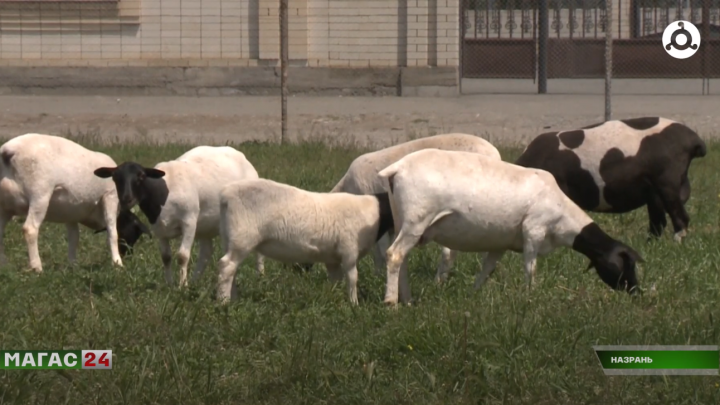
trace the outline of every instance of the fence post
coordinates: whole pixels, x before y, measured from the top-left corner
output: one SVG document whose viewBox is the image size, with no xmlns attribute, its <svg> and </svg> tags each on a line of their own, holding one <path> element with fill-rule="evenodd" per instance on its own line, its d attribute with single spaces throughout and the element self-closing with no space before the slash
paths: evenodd
<svg viewBox="0 0 720 405">
<path fill-rule="evenodd" d="M 287 132 L 287 68 L 289 55 L 288 46 L 288 0 L 280 0 L 279 16 L 280 24 L 280 54 L 281 76 L 281 144 L 285 143 Z"/>
<path fill-rule="evenodd" d="M 611 93 L 612 71 L 613 26 L 613 21 L 612 6 L 613 0 L 606 0 L 606 11 L 605 13 L 606 17 L 605 32 L 606 36 L 605 51 L 605 121 L 611 120 Z"/>
<path fill-rule="evenodd" d="M 702 95 L 709 94 L 709 87 L 708 66 L 709 59 L 708 54 L 708 50 L 709 48 L 707 42 L 702 41 L 708 41 L 710 37 L 710 0 L 703 0 L 702 5 L 702 19 L 701 46 L 702 68 L 703 88 Z"/>
<path fill-rule="evenodd" d="M 465 0 L 459 0 L 459 13 L 458 17 L 459 19 L 458 52 L 457 84 L 458 90 L 458 94 L 461 95 L 462 93 L 463 61 L 463 54 L 464 40 L 465 28 L 464 24 L 465 8 Z"/>
<path fill-rule="evenodd" d="M 537 69 L 538 75 L 538 94 L 547 94 L 547 66 L 548 52 L 547 45 L 549 33 L 548 3 L 547 0 L 538 0 L 538 27 L 539 31 L 538 40 L 538 65 Z"/>
</svg>

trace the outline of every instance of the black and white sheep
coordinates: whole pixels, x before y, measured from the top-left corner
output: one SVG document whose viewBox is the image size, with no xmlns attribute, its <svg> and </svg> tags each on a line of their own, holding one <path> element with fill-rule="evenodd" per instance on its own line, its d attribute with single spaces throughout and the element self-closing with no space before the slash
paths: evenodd
<svg viewBox="0 0 720 405">
<path fill-rule="evenodd" d="M 690 183 L 688 179 L 688 168 L 693 159 L 705 156 L 707 152 L 706 145 L 696 132 L 681 123 L 660 117 L 645 117 L 632 119 L 609 121 L 576 130 L 544 133 L 535 138 L 527 147 L 515 163 L 521 166 L 543 169 L 551 173 L 565 194 L 584 210 L 609 213 L 625 213 L 646 205 L 649 216 L 649 232 L 651 236 L 660 236 L 667 224 L 665 213 L 669 214 L 674 230 L 674 240 L 680 242 L 687 232 L 689 217 L 684 207 L 690 195 Z"/>
<path fill-rule="evenodd" d="M 219 262 L 219 274 L 217 290 L 217 298 L 222 302 L 229 300 L 233 294 L 234 280 L 238 265 L 253 251 L 284 263 L 325 263 L 329 277 L 333 281 L 339 281 L 346 277 L 349 298 L 352 304 L 357 304 L 357 263 L 392 226 L 392 216 L 387 194 L 371 195 L 357 195 L 346 193 L 316 193 L 264 179 L 234 182 L 223 189 L 220 198 L 220 231 L 224 255 Z"/>
<path fill-rule="evenodd" d="M 344 175 L 330 192 L 345 192 L 360 195 L 378 194 L 384 192 L 378 173 L 382 169 L 415 151 L 431 148 L 443 150 L 449 150 L 470 152 L 482 154 L 501 161 L 501 156 L 498 150 L 489 142 L 475 135 L 459 133 L 449 133 L 422 138 L 406 142 L 359 156 L 353 161 Z M 376 270 L 379 272 L 384 270 L 386 265 L 385 253 L 394 234 L 391 228 L 388 233 L 381 238 L 373 250 L 373 258 Z M 437 269 L 436 280 L 443 281 L 447 276 L 457 253 L 443 247 L 440 262 Z"/>
<path fill-rule="evenodd" d="M 6 226 L 14 216 L 25 217 L 23 231 L 28 248 L 29 265 L 32 270 L 42 273 L 42 264 L 38 249 L 38 236 L 42 222 L 65 223 L 67 232 L 69 262 L 75 262 L 79 236 L 78 223 L 96 231 L 107 230 L 107 238 L 113 263 L 122 267 L 122 258 L 144 233 L 149 233 L 146 227 L 132 212 L 118 209 L 118 197 L 114 186 L 92 175 L 93 170 L 100 165 L 116 165 L 108 155 L 90 150 L 70 140 L 56 136 L 30 133 L 12 138 L 0 147 L 0 262 L 5 263 L 4 236 Z"/>
<path fill-rule="evenodd" d="M 166 280 L 170 285 L 173 281 L 171 263 L 172 255 L 169 240 L 182 237 L 177 256 L 181 272 L 179 286 L 187 286 L 187 269 L 194 238 L 199 238 L 200 250 L 193 279 L 199 277 L 205 269 L 212 253 L 213 239 L 219 232 L 220 202 L 220 190 L 227 184 L 237 180 L 258 178 L 258 173 L 242 152 L 230 147 L 199 146 L 194 148 L 172 161 L 158 163 L 154 168 L 147 168 L 135 162 L 126 162 L 116 167 L 96 167 L 95 175 L 101 178 L 112 178 L 118 193 L 121 206 L 126 210 L 137 204 L 148 219 L 153 233 L 158 239 Z M 257 273 L 264 272 L 263 257 L 257 256 Z"/>
<path fill-rule="evenodd" d="M 406 259 L 409 252 L 413 247 L 433 241 L 454 250 L 468 252 L 486 252 L 482 270 L 476 277 L 475 288 L 479 288 L 495 268 L 497 262 L 507 250 L 523 253 L 527 281 L 532 286 L 538 257 L 549 253 L 559 247 L 570 247 L 586 256 L 604 282 L 614 288 L 634 292 L 637 285 L 635 266 L 642 258 L 635 250 L 609 236 L 580 208 L 561 191 L 551 174 L 542 170 L 526 168 L 473 153 L 428 149 L 412 153 L 379 172 L 389 196 L 397 237 L 387 252 L 388 258 L 386 304 L 398 303 L 398 285 L 402 302 L 408 302 L 410 298 Z"/>
</svg>

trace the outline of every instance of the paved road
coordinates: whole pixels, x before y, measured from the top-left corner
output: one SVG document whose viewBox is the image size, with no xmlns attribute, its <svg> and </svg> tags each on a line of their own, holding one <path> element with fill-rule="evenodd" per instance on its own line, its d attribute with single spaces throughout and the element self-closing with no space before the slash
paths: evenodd
<svg viewBox="0 0 720 405">
<path fill-rule="evenodd" d="M 604 120 L 604 98 L 602 94 L 475 94 L 447 98 L 290 96 L 289 103 L 289 139 L 310 138 L 383 146 L 413 137 L 437 133 L 464 132 L 483 136 L 497 144 L 525 143 L 529 138 L 548 130 L 570 129 Z M 91 132 L 107 139 L 134 141 L 149 138 L 162 141 L 183 140 L 195 143 L 223 143 L 227 141 L 278 140 L 280 136 L 280 97 L 249 96 L 245 97 L 130 97 L 62 96 L 0 96 L 0 136 L 5 138 L 29 132 L 57 134 Z M 719 123 L 720 96 L 692 94 L 660 95 L 620 95 L 613 96 L 613 119 L 657 115 L 680 120 L 694 128 L 705 138 L 720 137 Z"/>
</svg>

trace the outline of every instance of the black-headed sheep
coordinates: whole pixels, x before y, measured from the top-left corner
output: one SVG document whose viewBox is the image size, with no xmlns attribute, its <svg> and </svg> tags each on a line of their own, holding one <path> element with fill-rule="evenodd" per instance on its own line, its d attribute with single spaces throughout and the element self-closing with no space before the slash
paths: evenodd
<svg viewBox="0 0 720 405">
<path fill-rule="evenodd" d="M 613 288 L 634 292 L 637 285 L 635 263 L 643 259 L 635 250 L 609 236 L 580 208 L 563 193 L 551 175 L 543 170 L 526 168 L 473 153 L 428 149 L 412 153 L 379 172 L 389 196 L 397 237 L 388 250 L 387 285 L 385 303 L 394 304 L 398 303 L 398 285 L 401 302 L 408 302 L 410 298 L 406 259 L 409 252 L 413 247 L 433 241 L 454 250 L 468 252 L 486 252 L 482 270 L 476 277 L 475 288 L 479 288 L 494 269 L 498 261 L 507 250 L 523 253 L 528 284 L 533 285 L 537 257 L 551 252 L 559 247 L 571 247 L 588 258 L 602 280 Z"/>
<path fill-rule="evenodd" d="M 26 217 L 22 230 L 28 247 L 29 265 L 32 270 L 42 273 L 42 265 L 38 249 L 38 236 L 42 222 L 65 223 L 67 231 L 69 262 L 75 262 L 79 236 L 79 223 L 95 231 L 107 230 L 107 239 L 113 263 L 122 267 L 122 257 L 144 233 L 150 232 L 131 211 L 119 210 L 117 194 L 113 185 L 93 176 L 93 170 L 99 166 L 116 164 L 107 154 L 89 150 L 73 141 L 58 136 L 30 133 L 11 139 L 0 147 L 0 262 L 6 262 L 3 239 L 6 226 L 14 216 Z"/>
<path fill-rule="evenodd" d="M 330 281 L 341 281 L 344 275 L 347 281 L 349 299 L 352 304 L 357 304 L 358 262 L 392 226 L 392 216 L 387 194 L 369 195 L 357 195 L 346 193 L 316 193 L 264 179 L 233 182 L 222 190 L 220 200 L 221 211 L 220 215 L 221 235 L 224 256 L 220 259 L 217 298 L 222 302 L 229 300 L 233 294 L 234 280 L 238 265 L 253 251 L 285 263 L 325 263 Z"/>
<path fill-rule="evenodd" d="M 383 149 L 361 155 L 353 161 L 344 175 L 330 192 L 345 192 L 360 195 L 383 193 L 382 184 L 378 176 L 379 171 L 410 153 L 420 150 L 431 148 L 443 150 L 449 150 L 471 152 L 485 155 L 500 161 L 501 156 L 498 150 L 489 142 L 475 135 L 456 133 L 449 133 L 422 138 L 406 142 Z M 392 228 L 388 233 L 382 237 L 373 250 L 373 259 L 377 272 L 384 271 L 386 264 L 385 252 L 394 236 Z M 443 247 L 441 260 L 437 267 L 436 281 L 443 281 L 448 274 L 457 253 Z"/>
<path fill-rule="evenodd" d="M 147 168 L 135 162 L 126 162 L 116 167 L 95 167 L 95 175 L 101 178 L 113 178 L 122 209 L 129 209 L 137 204 L 150 222 L 152 231 L 158 240 L 167 283 L 173 283 L 171 264 L 172 254 L 169 240 L 180 237 L 181 241 L 177 255 L 180 268 L 180 286 L 188 286 L 187 269 L 194 238 L 198 237 L 200 248 L 193 280 L 200 276 L 206 267 L 212 254 L 213 238 L 219 234 L 220 202 L 220 190 L 227 184 L 237 180 L 258 178 L 258 173 L 242 152 L 230 147 L 199 146 L 194 148 L 172 161 L 158 163 L 154 168 Z M 262 273 L 264 269 L 262 257 L 257 256 L 257 272 Z"/>
</svg>

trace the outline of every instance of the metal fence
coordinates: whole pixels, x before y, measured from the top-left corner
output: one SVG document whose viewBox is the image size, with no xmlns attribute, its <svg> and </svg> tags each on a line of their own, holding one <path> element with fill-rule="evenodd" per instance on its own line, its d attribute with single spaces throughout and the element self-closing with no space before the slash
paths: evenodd
<svg viewBox="0 0 720 405">
<path fill-rule="evenodd" d="M 0 61 L 20 60 L 42 66 L 68 62 L 89 66 L 272 66 L 279 62 L 281 73 L 283 135 L 287 127 L 287 60 L 304 62 L 308 66 L 324 66 L 317 62 L 323 57 L 328 67 L 414 66 L 411 61 L 438 66 L 438 54 L 454 65 L 456 37 L 439 40 L 419 31 L 437 33 L 441 24 L 456 30 L 458 24 L 450 20 L 449 3 L 445 2 L 443 19 L 416 4 L 409 22 L 407 1 L 373 3 L 372 7 L 358 4 L 348 13 L 351 2 L 342 2 L 342 18 L 321 24 L 316 21 L 329 6 L 327 1 L 259 0 L 252 1 L 218 0 L 0 0 Z M 528 84 L 532 92 L 551 93 L 560 85 L 581 87 L 583 81 L 594 80 L 607 97 L 606 117 L 610 116 L 611 80 L 658 79 L 650 85 L 665 87 L 668 79 L 698 79 L 697 93 L 708 94 L 710 80 L 720 77 L 720 0 L 458 0 L 452 19 L 458 17 L 460 28 L 460 81 L 477 80 L 494 81 L 503 86 L 508 79 Z M 667 26 L 677 20 L 691 21 L 701 33 L 702 42 L 697 54 L 687 59 L 673 59 L 662 47 L 662 34 Z M 318 14 L 313 20 L 306 18 L 309 9 Z M 417 28 L 417 37 L 408 38 L 408 31 Z M 372 16 L 375 31 L 366 28 Z M 364 8 L 374 10 L 372 15 L 362 15 Z M 463 83 L 463 92 L 472 92 Z M 310 24 L 315 31 L 308 35 Z"/>
<path fill-rule="evenodd" d="M 526 79 L 536 84 L 538 93 L 547 93 L 547 82 L 556 79 L 639 79 L 700 79 L 703 87 L 696 90 L 704 94 L 708 91 L 710 79 L 720 77 L 720 0 L 460 0 L 462 4 L 461 30 L 462 44 L 462 77 L 468 79 Z M 691 21 L 700 32 L 702 41 L 696 55 L 686 59 L 674 59 L 662 47 L 662 33 L 668 25 L 679 20 Z M 579 86 L 581 80 L 571 82 Z M 664 82 L 652 81 L 657 85 Z"/>
</svg>

